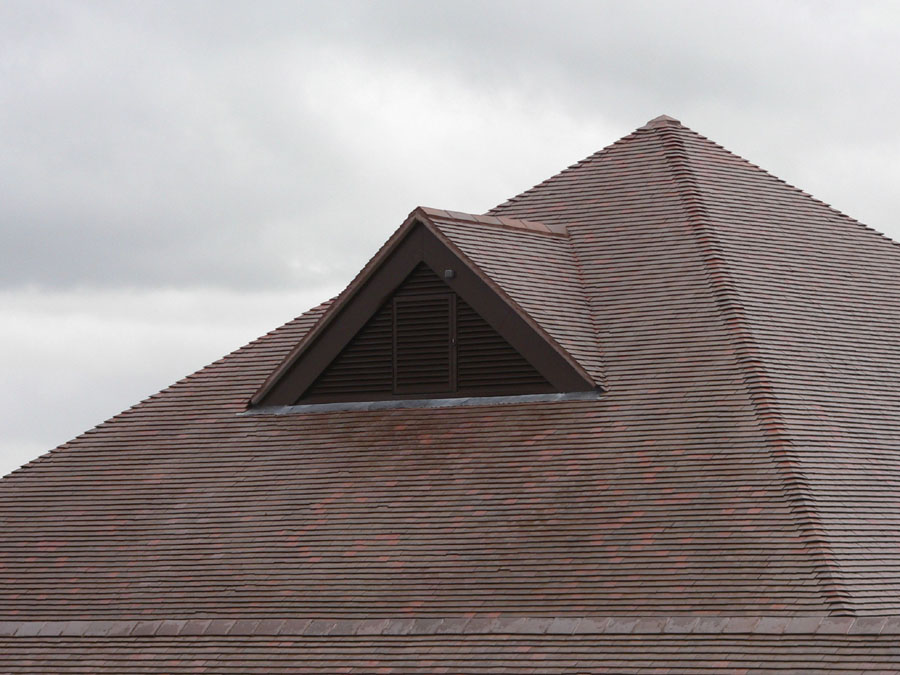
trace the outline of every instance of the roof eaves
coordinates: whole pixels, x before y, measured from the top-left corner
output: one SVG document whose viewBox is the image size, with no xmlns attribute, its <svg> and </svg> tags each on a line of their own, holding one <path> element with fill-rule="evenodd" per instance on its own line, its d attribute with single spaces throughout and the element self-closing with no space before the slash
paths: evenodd
<svg viewBox="0 0 900 675">
<path fill-rule="evenodd" d="M 566 226 L 561 224 L 547 224 L 535 221 L 511 218 L 503 216 L 496 216 L 481 214 L 470 214 L 454 211 L 436 209 L 428 207 L 420 207 L 422 212 L 432 218 L 443 220 L 449 220 L 460 223 L 468 223 L 501 227 L 507 228 L 518 231 L 526 231 L 568 237 L 568 232 Z"/>
</svg>

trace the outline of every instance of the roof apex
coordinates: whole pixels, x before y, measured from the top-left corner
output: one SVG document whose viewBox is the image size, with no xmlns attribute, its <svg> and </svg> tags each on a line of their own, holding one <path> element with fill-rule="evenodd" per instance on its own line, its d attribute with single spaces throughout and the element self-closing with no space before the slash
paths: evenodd
<svg viewBox="0 0 900 675">
<path fill-rule="evenodd" d="M 680 120 L 665 114 L 662 114 L 648 121 L 642 128 L 653 128 L 670 125 L 675 125 L 682 126 Z"/>
</svg>

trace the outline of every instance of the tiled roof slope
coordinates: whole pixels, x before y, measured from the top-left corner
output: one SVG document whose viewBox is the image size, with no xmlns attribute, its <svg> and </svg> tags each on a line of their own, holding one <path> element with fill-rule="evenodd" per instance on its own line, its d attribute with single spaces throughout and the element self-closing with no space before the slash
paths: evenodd
<svg viewBox="0 0 900 675">
<path fill-rule="evenodd" d="M 618 222 L 627 228 L 642 227 L 634 211 L 615 218 L 608 212 L 611 190 L 624 196 L 628 175 L 634 175 L 635 161 L 623 172 L 628 153 L 640 146 L 651 147 L 665 160 L 672 188 L 679 192 L 684 211 L 681 221 L 692 229 L 707 272 L 707 282 L 715 298 L 773 456 L 779 463 L 808 544 L 826 564 L 820 572 L 840 606 L 857 613 L 894 613 L 900 610 L 900 377 L 900 251 L 897 244 L 734 155 L 673 120 L 658 120 L 605 150 L 490 212 L 497 215 L 565 222 L 585 267 L 605 272 L 609 267 L 586 262 L 601 249 L 596 242 Z M 588 291 L 603 315 L 607 281 L 590 280 L 599 285 Z"/>
<path fill-rule="evenodd" d="M 564 226 L 549 229 L 542 224 L 513 219 L 451 212 L 425 208 L 424 212 L 444 236 L 483 271 L 488 278 L 505 292 L 590 374 L 595 382 L 602 383 L 602 356 L 593 319 L 581 279 L 578 262 Z"/>
<path fill-rule="evenodd" d="M 890 670 L 899 659 L 892 631 L 838 615 L 895 613 L 899 595 L 889 582 L 896 564 L 895 399 L 889 387 L 896 356 L 894 246 L 670 120 L 661 118 L 489 214 L 540 222 L 541 234 L 449 213 L 439 230 L 497 281 L 524 310 L 535 315 L 563 301 L 579 318 L 553 330 L 588 359 L 590 339 L 600 344 L 593 363 L 603 374 L 604 394 L 597 400 L 408 409 L 308 412 L 282 415 L 246 413 L 250 397 L 323 314 L 322 306 L 213 364 L 2 480 L 0 491 L 0 632 L 7 641 L 8 667 L 43 672 L 121 670 L 137 659 L 147 671 L 276 672 L 286 662 L 292 669 L 484 672 L 635 672 L 646 669 L 742 671 Z M 184 628 L 186 619 L 272 620 L 245 630 Z M 322 640 L 301 630 L 286 635 L 270 621 L 331 620 Z M 151 639 L 120 622 L 161 620 Z M 637 640 L 618 622 L 640 618 L 645 630 Z"/>
<path fill-rule="evenodd" d="M 332 620 L 190 621 L 101 622 L 87 630 L 82 622 L 0 624 L 0 666 L 5 672 L 66 674 L 106 672 L 153 673 L 340 673 L 575 674 L 718 673 L 765 674 L 896 672 L 900 626 L 895 622 L 852 620 L 781 621 L 746 619 L 634 620 L 497 619 L 336 621 Z"/>
<path fill-rule="evenodd" d="M 623 386 L 596 401 L 270 415 L 244 413 L 248 397 L 317 318 L 314 312 L 238 351 L 4 479 L 0 497 L 0 619 L 253 616 L 384 617 L 396 616 L 658 614 L 697 612 L 797 614 L 827 611 L 830 606 L 779 480 L 779 469 L 766 452 L 751 409 L 728 366 L 730 354 L 705 351 L 695 359 L 699 373 L 664 359 L 644 385 Z M 646 362 L 627 360 L 646 379 Z"/>
</svg>

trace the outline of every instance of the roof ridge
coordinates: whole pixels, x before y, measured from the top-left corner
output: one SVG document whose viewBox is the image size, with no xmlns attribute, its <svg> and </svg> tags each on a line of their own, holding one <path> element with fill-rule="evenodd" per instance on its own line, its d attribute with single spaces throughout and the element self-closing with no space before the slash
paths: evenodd
<svg viewBox="0 0 900 675">
<path fill-rule="evenodd" d="M 746 318 L 720 242 L 703 201 L 702 192 L 697 183 L 682 136 L 683 132 L 696 133 L 680 124 L 663 124 L 647 130 L 660 136 L 664 156 L 670 168 L 682 202 L 688 224 L 698 243 L 715 302 L 722 314 L 726 331 L 733 337 L 736 359 L 762 432 L 769 442 L 771 454 L 782 474 L 784 491 L 807 548 L 819 561 L 815 564 L 826 602 L 834 614 L 853 615 L 853 611 L 844 599 L 849 596 L 829 544 L 820 518 L 808 503 L 810 492 L 808 481 L 799 468 L 799 460 L 790 440 L 783 433 L 785 424 L 777 405 L 776 397 L 756 340 Z"/>
<path fill-rule="evenodd" d="M 455 222 L 501 227 L 521 231 L 567 237 L 569 232 L 564 224 L 548 224 L 534 220 L 482 214 L 472 214 L 450 210 L 446 210 L 420 206 L 419 209 L 424 213 L 435 218 L 451 220 Z"/>
<path fill-rule="evenodd" d="M 841 211 L 834 206 L 773 174 L 766 169 L 686 126 L 680 120 L 664 114 L 650 120 L 630 133 L 618 139 L 590 155 L 570 165 L 553 175 L 497 205 L 486 212 L 485 216 L 496 216 L 504 210 L 516 204 L 534 192 L 555 181 L 561 176 L 586 164 L 601 159 L 615 148 L 632 140 L 635 136 L 663 129 L 681 129 L 712 145 L 718 150 L 728 154 L 747 166 L 775 180 L 794 193 L 826 209 L 834 215 L 851 223 L 863 230 L 878 237 L 888 243 L 900 247 L 900 243 L 889 236 Z"/>
</svg>

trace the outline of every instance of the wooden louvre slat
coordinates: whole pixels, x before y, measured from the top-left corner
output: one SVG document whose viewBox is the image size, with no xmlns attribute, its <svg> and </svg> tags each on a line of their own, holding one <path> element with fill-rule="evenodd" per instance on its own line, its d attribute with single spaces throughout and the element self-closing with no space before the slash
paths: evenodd
<svg viewBox="0 0 900 675">
<path fill-rule="evenodd" d="M 394 389 L 397 394 L 447 392 L 453 391 L 452 362 L 451 353 L 453 345 L 452 325 L 454 297 L 452 293 L 446 292 L 440 294 L 418 295 L 402 295 L 394 299 Z"/>
<path fill-rule="evenodd" d="M 553 390 L 545 378 L 479 315 L 463 299 L 458 299 L 456 310 L 457 370 L 458 388 L 468 393 L 512 393 L 518 389 L 536 393 Z"/>
<path fill-rule="evenodd" d="M 379 310 L 366 324 L 341 353 L 315 381 L 305 397 L 308 401 L 327 400 L 341 400 L 379 398 L 391 394 L 393 387 L 393 317 L 389 306 Z"/>
</svg>

